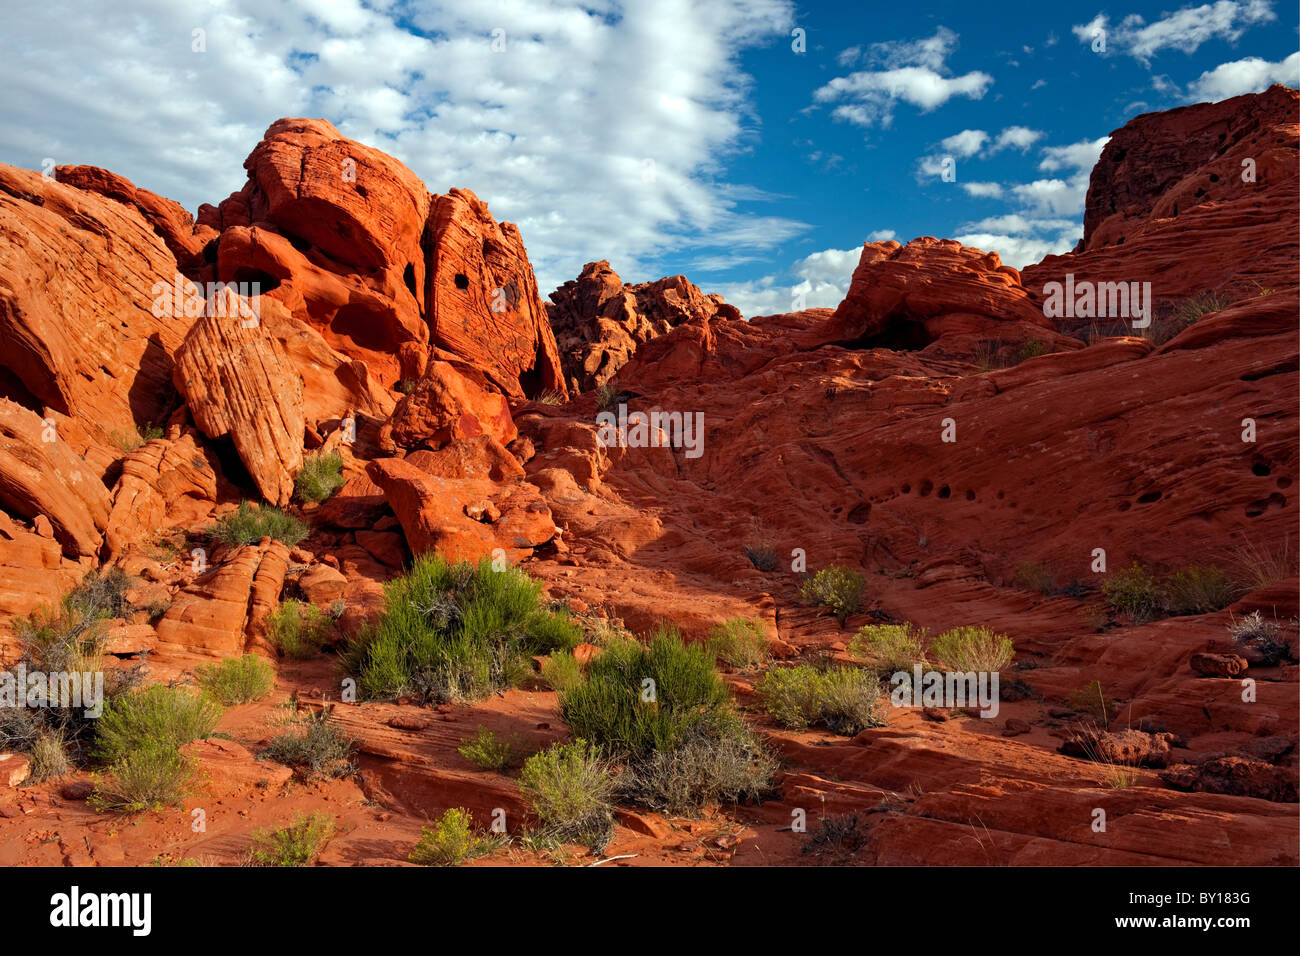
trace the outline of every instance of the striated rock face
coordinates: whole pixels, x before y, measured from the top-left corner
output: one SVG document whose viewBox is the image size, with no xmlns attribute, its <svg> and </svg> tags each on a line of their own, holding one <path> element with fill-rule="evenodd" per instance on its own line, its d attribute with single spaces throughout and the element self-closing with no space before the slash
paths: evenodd
<svg viewBox="0 0 1300 956">
<path fill-rule="evenodd" d="M 513 224 L 495 222 L 484 203 L 468 190 L 457 189 L 436 197 L 424 236 L 428 266 L 427 294 L 433 343 L 481 369 L 493 386 L 511 398 L 536 397 L 548 392 L 566 394 L 556 342 L 519 231 Z"/>
<path fill-rule="evenodd" d="M 266 501 L 279 505 L 287 503 L 293 492 L 293 480 L 302 463 L 304 424 L 302 381 L 287 361 L 281 346 L 264 325 L 249 327 L 235 318 L 209 316 L 197 320 L 178 352 L 174 383 L 188 403 L 198 428 L 210 439 L 229 438 Z"/>
<path fill-rule="evenodd" d="M 551 293 L 548 311 L 564 367 L 564 376 L 572 392 L 588 391 L 608 382 L 635 352 L 638 346 L 684 323 L 712 318 L 741 319 L 740 313 L 717 295 L 705 295 L 682 275 L 667 277 L 651 283 L 625 284 L 605 260 L 586 264 L 580 276 Z"/>
<path fill-rule="evenodd" d="M 114 487 L 105 536 L 105 549 L 110 557 L 118 556 L 133 542 L 148 540 L 165 528 L 187 528 L 197 524 L 211 513 L 218 491 L 218 468 L 215 455 L 202 446 L 196 433 L 186 433 L 174 439 L 161 438 L 147 442 L 124 459 L 120 478 Z"/>
<path fill-rule="evenodd" d="M 1265 92 L 1138 117 L 1113 133 L 1092 173 L 1086 206 L 1084 238 L 1073 254 L 1049 257 L 1023 271 L 1024 285 L 1037 294 L 1048 281 L 1061 281 L 1067 273 L 1088 281 L 1148 281 L 1156 302 L 1169 305 L 1206 290 L 1227 288 L 1233 298 L 1294 286 L 1300 247 L 1291 221 L 1300 198 L 1300 154 L 1296 145 L 1300 119 L 1300 92 L 1275 85 Z"/>
<path fill-rule="evenodd" d="M 0 165 L 0 384 L 0 394 L 38 412 L 43 406 L 80 420 L 95 432 L 104 433 L 116 428 L 134 429 L 135 422 L 159 424 L 178 403 L 171 385 L 172 357 L 193 319 L 153 315 L 155 282 L 171 283 L 178 272 L 173 252 L 134 206 L 49 179 L 36 172 Z"/>
<path fill-rule="evenodd" d="M 57 429 L 48 425 L 36 414 L 6 399 L 0 399 L 0 506 L 21 517 L 46 520 L 52 528 L 52 534 L 68 557 L 97 555 L 108 519 L 109 507 L 108 491 L 82 458 L 59 439 Z"/>
</svg>

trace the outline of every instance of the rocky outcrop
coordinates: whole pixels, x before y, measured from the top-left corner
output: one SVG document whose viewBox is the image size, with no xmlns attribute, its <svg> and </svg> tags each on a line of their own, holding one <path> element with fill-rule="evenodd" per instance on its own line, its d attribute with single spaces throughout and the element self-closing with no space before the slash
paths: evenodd
<svg viewBox="0 0 1300 956">
<path fill-rule="evenodd" d="M 86 462 L 59 439 L 57 428 L 34 413 L 8 400 L 0 399 L 0 506 L 21 517 L 48 521 L 54 537 L 68 557 L 93 556 L 98 553 L 109 512 L 108 491 Z"/>
<path fill-rule="evenodd" d="M 133 543 L 152 540 L 164 528 L 191 528 L 210 514 L 217 499 L 219 467 L 213 454 L 200 444 L 195 433 L 184 433 L 174 439 L 160 438 L 147 442 L 123 459 L 121 475 L 113 490 L 104 546 L 109 557 L 116 557 Z"/>
<path fill-rule="evenodd" d="M 585 264 L 580 276 L 550 293 L 548 311 L 563 364 L 565 380 L 573 392 L 588 391 L 607 383 L 643 344 L 684 323 L 712 318 L 741 319 L 740 312 L 716 295 L 705 295 L 682 275 L 667 277 L 654 282 L 627 285 L 604 260 Z"/>
<path fill-rule="evenodd" d="M 210 439 L 229 438 L 264 498 L 273 504 L 286 504 L 293 493 L 293 480 L 302 464 L 304 427 L 303 384 L 277 340 L 264 325 L 209 314 L 196 322 L 176 355 L 175 386 L 184 397 L 199 429 Z"/>
<path fill-rule="evenodd" d="M 428 263 L 427 296 L 432 343 L 480 369 L 493 386 L 512 399 L 537 397 L 546 393 L 567 394 L 556 344 L 518 228 L 512 224 L 495 222 L 484 203 L 468 190 L 456 189 L 436 197 L 423 239 Z"/>
<path fill-rule="evenodd" d="M 501 393 L 491 390 L 483 375 L 467 363 L 436 360 L 431 362 L 424 375 L 398 404 L 391 418 L 381 431 L 381 447 L 414 449 L 420 447 L 436 449 L 460 439 L 489 435 L 502 444 L 511 442 L 517 434 L 506 399 Z"/>
<path fill-rule="evenodd" d="M 78 419 L 101 436 L 117 428 L 134 432 L 136 423 L 160 424 L 178 403 L 171 382 L 173 356 L 193 318 L 155 309 L 157 282 L 169 287 L 178 274 L 176 257 L 136 207 L 53 180 L 34 172 L 0 164 L 0 342 L 0 394 L 38 412 L 44 407 Z"/>
<path fill-rule="evenodd" d="M 1275 85 L 1265 92 L 1140 116 L 1113 133 L 1092 173 L 1086 204 L 1083 239 L 1072 255 L 1050 256 L 1023 271 L 1024 286 L 1037 293 L 1046 284 L 1072 274 L 1076 281 L 1148 281 L 1157 304 L 1168 307 L 1208 290 L 1222 291 L 1228 299 L 1235 300 L 1295 287 L 1300 244 L 1290 220 L 1300 199 L 1300 153 L 1296 142 L 1300 119 L 1300 92 Z"/>
</svg>

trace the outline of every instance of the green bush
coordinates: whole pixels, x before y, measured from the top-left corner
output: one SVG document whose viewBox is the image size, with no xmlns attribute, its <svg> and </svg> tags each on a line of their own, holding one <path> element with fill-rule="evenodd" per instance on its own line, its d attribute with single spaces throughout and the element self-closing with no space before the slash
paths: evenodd
<svg viewBox="0 0 1300 956">
<path fill-rule="evenodd" d="M 755 569 L 765 573 L 775 570 L 778 564 L 778 559 L 775 549 L 769 545 L 763 544 L 751 544 L 744 547 L 744 553 Z"/>
<path fill-rule="evenodd" d="M 1129 568 L 1116 571 L 1108 575 L 1102 586 L 1103 596 L 1109 605 L 1127 616 L 1135 623 L 1141 624 L 1155 619 L 1161 612 L 1161 602 L 1156 580 L 1141 564 L 1134 562 Z"/>
<path fill-rule="evenodd" d="M 570 743 L 559 743 L 532 756 L 524 763 L 520 778 L 520 787 L 549 836 L 588 844 L 595 853 L 604 848 L 612 834 L 613 822 L 611 799 L 615 785 L 611 766 L 602 758 L 600 750 L 580 738 Z"/>
<path fill-rule="evenodd" d="M 763 625 L 758 620 L 743 618 L 733 618 L 713 629 L 706 646 L 716 658 L 733 667 L 743 670 L 752 670 L 764 663 L 769 658 L 769 643 Z"/>
<path fill-rule="evenodd" d="M 138 749 L 125 754 L 115 761 L 105 774 L 95 776 L 95 788 L 88 800 L 89 805 L 96 810 L 129 813 L 176 806 L 194 793 L 197 770 L 196 763 L 175 749 L 163 744 L 146 743 Z"/>
<path fill-rule="evenodd" d="M 273 737 L 265 750 L 258 755 L 259 759 L 268 759 L 296 769 L 308 780 L 316 776 L 331 777 L 343 777 L 354 770 L 352 760 L 353 742 L 338 730 L 330 720 L 326 712 L 307 716 L 297 727 Z"/>
<path fill-rule="evenodd" d="M 906 622 L 902 624 L 876 624 L 862 626 L 847 648 L 851 655 L 868 661 L 884 672 L 891 674 L 901 671 L 911 672 L 916 662 L 924 663 L 926 659 L 923 645 L 925 631 Z"/>
<path fill-rule="evenodd" d="M 107 764 L 115 764 L 127 757 L 150 748 L 174 751 L 185 744 L 211 735 L 223 713 L 220 705 L 203 695 L 191 693 L 181 688 L 154 684 L 110 700 L 96 723 L 95 756 Z"/>
<path fill-rule="evenodd" d="M 716 670 L 711 653 L 699 646 L 686 645 L 677 630 L 662 625 L 645 645 L 635 641 L 614 642 L 588 664 L 586 680 L 560 696 L 560 713 L 575 735 L 590 740 L 613 754 L 643 756 L 654 750 L 670 750 L 683 743 L 688 732 L 710 714 L 729 706 L 729 694 Z"/>
<path fill-rule="evenodd" d="M 582 683 L 585 679 L 581 666 L 572 653 L 567 651 L 551 653 L 542 663 L 541 674 L 544 681 L 555 691 L 562 694 Z"/>
<path fill-rule="evenodd" d="M 345 664 L 364 696 L 372 699 L 411 696 L 427 701 L 476 700 L 532 676 L 531 657 L 571 648 L 582 642 L 582 631 L 566 614 L 546 610 L 540 600 L 541 586 L 516 568 L 494 571 L 490 560 L 452 565 L 437 556 L 425 555 L 417 558 L 409 573 L 387 585 L 382 615 L 351 644 Z"/>
<path fill-rule="evenodd" d="M 513 735 L 509 738 L 502 738 L 487 728 L 479 726 L 474 737 L 464 742 L 458 749 L 458 753 L 474 765 L 484 770 L 502 771 L 520 762 L 524 755 L 524 750 L 518 737 Z"/>
<path fill-rule="evenodd" d="M 1226 573 L 1216 566 L 1192 565 L 1168 576 L 1163 583 L 1162 593 L 1164 608 L 1171 614 L 1176 616 L 1207 613 L 1224 609 L 1234 601 L 1235 590 Z"/>
<path fill-rule="evenodd" d="M 798 729 L 810 726 L 823 726 L 835 733 L 851 737 L 866 728 L 884 726 L 885 720 L 879 707 L 879 683 L 874 672 L 852 667 L 821 668 L 805 664 L 769 670 L 754 688 L 769 715 L 780 725 Z"/>
<path fill-rule="evenodd" d="M 801 590 L 802 599 L 809 604 L 829 607 L 843 628 L 849 616 L 861 610 L 865 589 L 865 580 L 861 574 L 843 566 L 832 565 L 819 571 L 804 581 Z"/>
<path fill-rule="evenodd" d="M 501 844 L 499 839 L 477 835 L 472 829 L 472 817 L 470 812 L 462 807 L 446 810 L 432 827 L 422 827 L 420 839 L 408 858 L 411 862 L 428 866 L 455 866 L 469 859 L 484 855 Z"/>
<path fill-rule="evenodd" d="M 279 541 L 292 548 L 308 535 L 307 524 L 275 507 L 259 506 L 242 500 L 236 511 L 224 515 L 208 528 L 208 534 L 214 539 L 229 546 L 240 546 L 254 544 L 266 536 Z"/>
<path fill-rule="evenodd" d="M 198 666 L 195 671 L 199 683 L 210 696 L 225 706 L 232 706 L 262 699 L 269 694 L 274 685 L 274 671 L 264 660 L 256 655 L 247 654 L 239 658 L 226 658 L 218 664 L 207 664 Z"/>
<path fill-rule="evenodd" d="M 329 642 L 333 624 L 331 617 L 315 605 L 287 598 L 266 618 L 267 638 L 280 654 L 289 658 L 306 659 L 317 654 L 323 646 Z"/>
<path fill-rule="evenodd" d="M 995 633 L 990 628 L 975 626 L 959 626 L 940 634 L 931 644 L 931 653 L 941 667 L 950 672 L 997 672 L 1008 666 L 1014 658 L 1014 644 L 1008 636 Z"/>
<path fill-rule="evenodd" d="M 294 482 L 295 493 L 300 501 L 309 502 L 321 502 L 328 498 L 343 486 L 346 480 L 342 475 L 343 459 L 338 451 L 307 455 Z"/>
<path fill-rule="evenodd" d="M 142 446 L 149 441 L 163 437 L 164 431 L 161 427 L 150 424 L 136 425 L 131 429 L 114 429 L 109 432 L 109 440 L 122 451 L 129 454 Z"/>
<path fill-rule="evenodd" d="M 57 731 L 43 732 L 35 740 L 30 751 L 30 778 L 32 782 L 61 777 L 72 769 L 68 756 L 66 743 L 61 732 Z"/>
<path fill-rule="evenodd" d="M 249 852 L 252 865 L 283 867 L 308 865 L 313 862 L 335 831 L 334 821 L 324 813 L 314 812 L 309 815 L 298 814 L 292 826 L 271 831 L 262 829 L 254 833 Z"/>
</svg>

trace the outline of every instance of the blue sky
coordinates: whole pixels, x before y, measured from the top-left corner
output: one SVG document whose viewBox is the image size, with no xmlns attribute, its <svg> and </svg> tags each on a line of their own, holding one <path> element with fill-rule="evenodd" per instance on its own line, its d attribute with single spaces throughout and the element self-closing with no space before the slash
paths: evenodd
<svg viewBox="0 0 1300 956">
<path fill-rule="evenodd" d="M 607 258 L 628 282 L 682 272 L 753 314 L 788 310 L 799 291 L 809 306 L 838 304 L 865 239 L 945 235 L 997 252 L 1016 266 L 1071 247 L 1079 236 L 1088 173 L 1108 133 L 1135 114 L 1262 89 L 1270 82 L 1300 83 L 1296 5 L 1275 0 L 1223 0 L 1179 6 L 1155 3 L 822 3 L 785 0 L 474 0 L 439 4 L 402 0 L 128 0 L 99 5 L 46 0 L 9 19 L 0 41 L 0 161 L 37 169 L 46 161 L 103 165 L 194 210 L 242 186 L 242 161 L 270 123 L 281 116 L 324 116 L 348 135 L 402 158 L 436 193 L 457 185 L 475 190 L 498 217 L 519 223 L 544 295 L 592 259 Z M 939 174 L 946 158 L 956 175 L 950 183 Z M 1104 29 L 1106 51 L 1092 49 Z M 802 29 L 804 52 L 792 49 Z"/>
</svg>

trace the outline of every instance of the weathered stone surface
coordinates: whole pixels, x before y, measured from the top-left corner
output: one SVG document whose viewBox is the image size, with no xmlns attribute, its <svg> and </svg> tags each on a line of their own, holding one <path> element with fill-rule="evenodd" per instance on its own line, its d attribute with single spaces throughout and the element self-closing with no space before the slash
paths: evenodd
<svg viewBox="0 0 1300 956">
<path fill-rule="evenodd" d="M 302 382 L 275 337 L 261 323 L 249 328 L 241 319 L 208 315 L 196 321 L 176 355 L 175 384 L 188 403 L 197 426 L 210 439 L 230 438 L 265 499 L 276 505 L 286 504 L 293 493 L 293 480 L 302 463 L 304 420 Z"/>
<path fill-rule="evenodd" d="M 716 295 L 705 295 L 682 275 L 668 277 L 650 283 L 625 284 L 604 260 L 585 264 L 580 275 L 551 293 L 548 310 L 563 364 L 565 378 L 572 392 L 588 391 L 608 382 L 635 352 L 638 346 L 686 322 L 703 320 L 717 315 L 720 319 L 740 319 L 740 312 Z"/>
<path fill-rule="evenodd" d="M 381 431 L 381 446 L 409 448 L 424 447 L 436 449 L 456 440 L 486 435 L 503 444 L 510 443 L 517 435 L 506 398 L 500 393 L 491 390 L 476 370 L 463 364 L 436 360 L 430 363 L 424 375 L 397 405 L 389 422 Z"/>
</svg>

